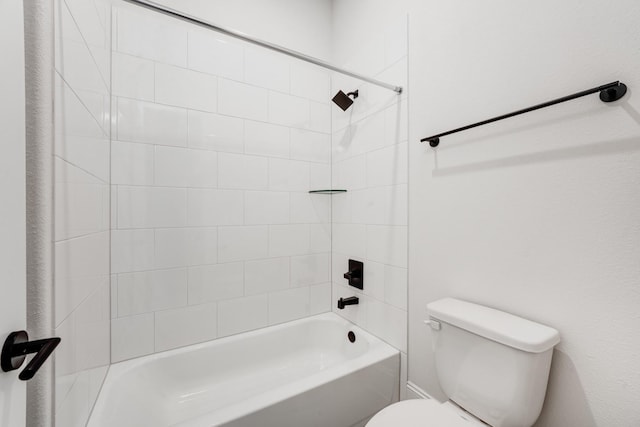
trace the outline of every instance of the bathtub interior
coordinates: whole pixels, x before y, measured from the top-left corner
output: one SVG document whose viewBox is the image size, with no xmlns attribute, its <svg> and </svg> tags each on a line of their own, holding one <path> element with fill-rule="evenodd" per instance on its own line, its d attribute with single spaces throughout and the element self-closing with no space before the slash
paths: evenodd
<svg viewBox="0 0 640 427">
<path fill-rule="evenodd" d="M 378 397 L 375 393 L 368 399 L 375 403 L 382 397 L 383 406 L 392 402 L 399 386 L 399 356 L 397 351 L 383 342 L 332 313 L 322 315 L 193 346 L 119 363 L 112 366 L 89 426 L 126 425 L 150 425 L 161 426 L 184 425 L 190 420 L 204 420 L 202 425 L 216 425 L 238 419 L 327 384 L 358 372 L 361 378 L 365 369 L 374 370 L 351 386 L 359 388 L 369 380 L 368 389 L 382 389 Z M 356 341 L 352 343 L 346 336 L 349 331 L 355 331 Z M 323 406 L 313 401 L 312 406 Z M 348 393 L 358 393 L 356 388 Z M 340 394 L 335 390 L 329 393 Z"/>
</svg>

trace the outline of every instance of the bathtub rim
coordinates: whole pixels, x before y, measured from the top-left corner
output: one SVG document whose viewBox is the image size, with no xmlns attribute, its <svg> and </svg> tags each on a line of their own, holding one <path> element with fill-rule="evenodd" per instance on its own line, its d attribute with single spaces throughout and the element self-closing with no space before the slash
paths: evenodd
<svg viewBox="0 0 640 427">
<path fill-rule="evenodd" d="M 104 395 L 118 391 L 113 389 L 122 377 L 131 371 L 156 361 L 212 347 L 217 347 L 304 324 L 315 321 L 337 323 L 347 331 L 352 330 L 359 339 L 366 339 L 369 345 L 368 350 L 362 354 L 343 361 L 327 369 L 279 386 L 268 393 L 261 393 L 229 406 L 198 415 L 180 422 L 180 426 L 200 425 L 200 422 L 205 420 L 216 423 L 225 423 L 244 415 L 253 413 L 324 384 L 395 357 L 398 361 L 398 372 L 400 368 L 400 351 L 383 340 L 364 330 L 347 319 L 332 311 L 232 335 L 126 360 L 111 364 L 93 410 L 89 418 L 88 426 L 102 426 L 102 420 L 93 418 L 100 416 L 106 409 Z M 248 409 L 240 412 L 241 406 Z"/>
</svg>

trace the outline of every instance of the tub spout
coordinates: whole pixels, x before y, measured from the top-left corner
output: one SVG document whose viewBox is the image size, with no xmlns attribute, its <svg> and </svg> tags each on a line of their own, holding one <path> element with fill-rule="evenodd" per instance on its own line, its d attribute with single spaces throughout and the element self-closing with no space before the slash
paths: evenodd
<svg viewBox="0 0 640 427">
<path fill-rule="evenodd" d="M 354 305 L 359 303 L 359 298 L 354 296 L 355 297 L 341 298 L 338 301 L 338 306 L 337 304 L 338 309 L 344 309 L 345 306 L 350 305 Z"/>
</svg>

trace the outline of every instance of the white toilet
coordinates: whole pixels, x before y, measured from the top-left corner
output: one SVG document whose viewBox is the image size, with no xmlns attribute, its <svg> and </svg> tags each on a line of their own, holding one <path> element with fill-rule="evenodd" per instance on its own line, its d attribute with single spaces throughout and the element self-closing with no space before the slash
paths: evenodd
<svg viewBox="0 0 640 427">
<path fill-rule="evenodd" d="M 377 414 L 367 423 L 366 427 L 472 427 L 489 425 L 493 427 L 531 427 L 539 416 L 545 396 L 553 348 L 560 341 L 559 333 L 555 329 L 494 309 L 451 298 L 445 298 L 427 305 L 429 320 L 425 322 L 432 328 L 436 370 L 440 384 L 450 401 L 443 403 L 428 399 L 407 400 L 388 406 Z"/>
</svg>

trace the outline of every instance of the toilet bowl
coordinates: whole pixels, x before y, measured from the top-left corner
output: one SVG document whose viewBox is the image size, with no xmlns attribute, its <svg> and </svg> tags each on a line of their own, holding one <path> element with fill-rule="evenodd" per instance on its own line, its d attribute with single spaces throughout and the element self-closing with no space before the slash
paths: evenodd
<svg viewBox="0 0 640 427">
<path fill-rule="evenodd" d="M 366 425 L 366 427 L 487 427 L 487 425 L 464 411 L 451 402 L 440 403 L 435 400 L 429 399 L 413 399 L 399 402 L 391 405 L 376 414 Z"/>
<path fill-rule="evenodd" d="M 446 298 L 431 303 L 426 307 L 429 317 L 425 324 L 429 324 L 437 378 L 448 401 L 442 404 L 433 399 L 421 399 L 399 402 L 384 409 L 373 417 L 366 426 L 371 427 L 472 427 L 532 427 L 541 412 L 546 390 L 553 349 L 560 339 L 558 331 L 547 326 L 504 312 L 476 304 L 451 298 Z"/>
</svg>

